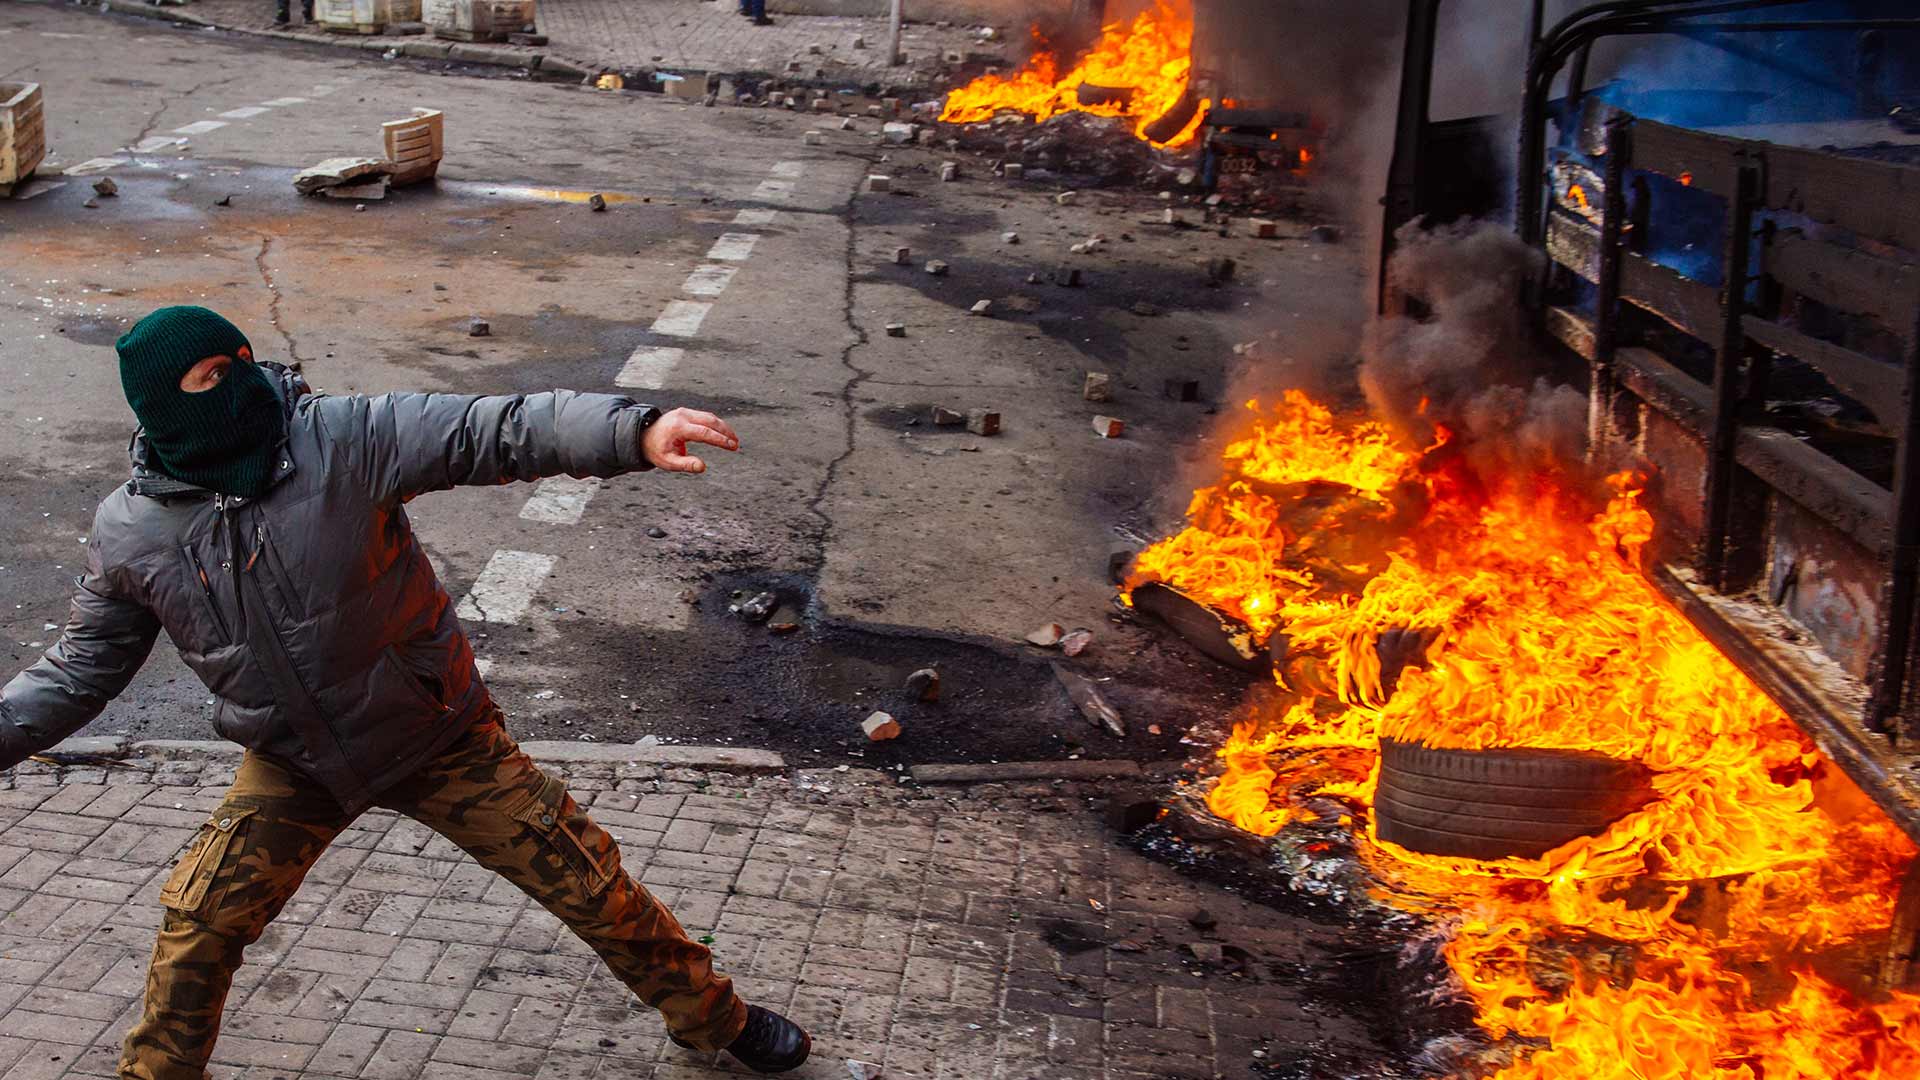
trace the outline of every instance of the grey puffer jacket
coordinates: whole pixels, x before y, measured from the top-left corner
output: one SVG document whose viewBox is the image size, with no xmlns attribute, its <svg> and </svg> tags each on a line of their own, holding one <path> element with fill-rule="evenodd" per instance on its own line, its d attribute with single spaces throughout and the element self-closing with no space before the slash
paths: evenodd
<svg viewBox="0 0 1920 1080">
<path fill-rule="evenodd" d="M 83 727 L 131 682 L 162 629 L 217 699 L 214 727 L 224 738 L 283 758 L 322 783 L 345 807 L 362 808 L 469 727 L 490 705 L 468 641 L 402 507 L 414 496 L 459 485 L 489 485 L 561 475 L 607 477 L 647 468 L 640 440 L 659 412 L 624 397 L 566 391 L 495 397 L 397 393 L 371 397 L 314 395 L 299 377 L 273 364 L 288 417 L 288 431 L 272 488 L 255 500 L 223 495 L 170 479 L 146 466 L 144 439 L 133 438 L 133 478 L 100 504 L 88 543 L 88 557 L 62 637 L 39 662 L 0 689 L 0 768 L 10 767 Z"/>
</svg>

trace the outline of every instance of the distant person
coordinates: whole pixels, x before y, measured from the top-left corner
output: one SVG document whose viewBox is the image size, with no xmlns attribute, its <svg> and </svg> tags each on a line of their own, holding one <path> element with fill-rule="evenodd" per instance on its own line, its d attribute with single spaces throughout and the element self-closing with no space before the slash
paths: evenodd
<svg viewBox="0 0 1920 1080">
<path fill-rule="evenodd" d="M 751 18 L 756 25 L 763 26 L 772 25 L 773 21 L 765 14 L 766 0 L 740 0 L 739 10 L 742 15 Z"/>
<path fill-rule="evenodd" d="M 421 821 L 521 888 L 585 941 L 638 998 L 661 1011 L 674 1042 L 697 1050 L 726 1050 L 756 1072 L 787 1072 L 808 1059 L 810 1036 L 777 1013 L 744 1003 L 666 908 L 623 870 L 616 842 L 518 748 L 481 679 L 454 606 L 411 528 L 403 504 L 431 491 L 563 475 L 609 477 L 645 469 L 704 472 L 689 443 L 738 450 L 738 437 L 719 416 L 681 408 L 665 413 L 623 397 L 566 391 L 493 397 L 414 393 L 335 397 L 315 394 L 287 368 L 255 361 L 242 331 L 205 307 L 162 307 L 117 340 L 121 385 L 141 426 L 131 441 L 132 477 L 100 504 L 65 631 L 43 659 L 0 689 L 0 769 L 10 768 L 84 726 L 131 682 L 163 629 L 216 699 L 214 730 L 248 748 L 234 782 L 160 892 L 162 923 L 149 972 L 143 1017 L 127 1034 L 119 1075 L 134 1080 L 204 1080 L 235 969 L 329 844 L 367 808 L 381 806 Z"/>
<path fill-rule="evenodd" d="M 284 26 L 289 24 L 291 20 L 290 9 L 290 0 L 277 0 L 277 7 L 275 21 L 276 25 Z M 302 0 L 303 22 L 310 24 L 314 22 L 314 0 Z"/>
</svg>

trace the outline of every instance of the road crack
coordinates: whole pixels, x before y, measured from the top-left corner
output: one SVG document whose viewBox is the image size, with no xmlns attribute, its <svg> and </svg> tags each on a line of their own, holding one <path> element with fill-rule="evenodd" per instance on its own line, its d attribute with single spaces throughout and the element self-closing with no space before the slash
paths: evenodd
<svg viewBox="0 0 1920 1080">
<path fill-rule="evenodd" d="M 824 570 L 828 547 L 837 525 L 824 503 L 842 468 L 856 451 L 857 414 L 855 396 L 864 383 L 873 378 L 875 373 L 855 363 L 855 352 L 871 343 L 870 334 L 857 318 L 855 302 L 858 225 L 857 211 L 859 190 L 866 174 L 863 169 L 848 197 L 842 212 L 845 223 L 843 318 L 855 337 L 841 351 L 840 363 L 850 374 L 839 395 L 844 421 L 844 447 L 829 464 L 806 508 L 820 523 L 820 534 L 810 573 L 816 577 Z"/>
<path fill-rule="evenodd" d="M 297 340 L 284 323 L 281 312 L 282 293 L 274 278 L 273 272 L 266 260 L 275 239 L 271 234 L 262 233 L 260 247 L 254 258 L 256 269 L 269 293 L 268 311 L 270 322 L 285 344 L 287 355 L 295 365 L 304 365 L 306 359 L 300 355 Z"/>
</svg>

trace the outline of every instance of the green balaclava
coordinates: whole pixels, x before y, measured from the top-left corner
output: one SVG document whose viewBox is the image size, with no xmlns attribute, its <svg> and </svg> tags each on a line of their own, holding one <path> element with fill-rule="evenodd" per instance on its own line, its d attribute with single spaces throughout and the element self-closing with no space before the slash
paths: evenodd
<svg viewBox="0 0 1920 1080">
<path fill-rule="evenodd" d="M 211 310 L 193 305 L 160 308 L 145 317 L 117 341 L 121 380 L 128 401 L 143 428 L 156 466 L 167 476 L 224 494 L 257 497 L 271 486 L 278 446 L 286 431 L 283 408 L 266 372 L 250 360 L 251 347 L 239 328 Z M 234 358 L 226 379 L 203 392 L 181 390 L 180 381 L 199 361 L 218 354 Z"/>
</svg>

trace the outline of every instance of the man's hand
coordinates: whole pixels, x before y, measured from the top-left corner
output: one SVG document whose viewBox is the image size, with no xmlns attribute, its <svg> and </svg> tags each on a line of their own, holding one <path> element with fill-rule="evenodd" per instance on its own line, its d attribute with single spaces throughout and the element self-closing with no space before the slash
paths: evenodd
<svg viewBox="0 0 1920 1080">
<path fill-rule="evenodd" d="M 738 437 L 728 424 L 716 415 L 701 411 L 679 408 L 665 413 L 648 428 L 643 437 L 643 451 L 647 461 L 661 470 L 698 474 L 706 470 L 706 462 L 688 453 L 688 443 L 701 443 L 732 451 L 740 449 Z"/>
</svg>

